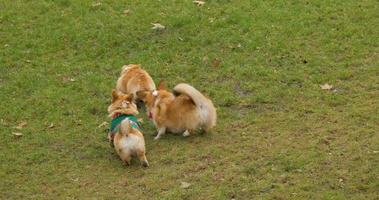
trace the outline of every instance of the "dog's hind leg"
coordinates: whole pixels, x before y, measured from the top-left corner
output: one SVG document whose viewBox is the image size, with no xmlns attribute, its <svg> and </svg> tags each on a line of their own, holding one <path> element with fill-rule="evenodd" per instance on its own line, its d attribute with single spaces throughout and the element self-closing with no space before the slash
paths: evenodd
<svg viewBox="0 0 379 200">
<path fill-rule="evenodd" d="M 149 164 L 146 158 L 145 153 L 144 151 L 139 151 L 138 150 L 137 155 L 143 167 L 149 167 Z"/>
<path fill-rule="evenodd" d="M 122 152 L 122 154 L 120 156 L 122 160 L 126 165 L 130 165 L 131 163 L 132 156 L 130 151 L 125 151 L 127 152 Z"/>
<path fill-rule="evenodd" d="M 160 127 L 162 128 L 158 128 L 158 133 L 156 137 L 155 136 L 154 140 L 158 140 L 161 136 L 165 134 L 166 130 L 166 127 Z"/>
</svg>

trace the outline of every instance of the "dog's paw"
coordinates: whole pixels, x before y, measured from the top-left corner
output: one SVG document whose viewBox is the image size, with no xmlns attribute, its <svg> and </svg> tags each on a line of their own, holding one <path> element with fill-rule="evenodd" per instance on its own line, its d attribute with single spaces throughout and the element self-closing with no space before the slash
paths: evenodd
<svg viewBox="0 0 379 200">
<path fill-rule="evenodd" d="M 154 136 L 154 140 L 156 140 L 160 139 L 160 136 L 156 136 L 155 138 Z"/>
<path fill-rule="evenodd" d="M 187 129 L 183 134 L 184 137 L 186 137 L 190 136 L 190 133 Z"/>
<path fill-rule="evenodd" d="M 147 160 L 146 160 L 142 162 L 142 166 L 145 167 L 149 167 L 149 164 Z"/>
</svg>

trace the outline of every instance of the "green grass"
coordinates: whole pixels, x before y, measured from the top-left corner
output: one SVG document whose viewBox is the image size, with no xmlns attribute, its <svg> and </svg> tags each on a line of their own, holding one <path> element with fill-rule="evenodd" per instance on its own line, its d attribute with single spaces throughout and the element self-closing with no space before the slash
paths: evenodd
<svg viewBox="0 0 379 200">
<path fill-rule="evenodd" d="M 0 199 L 83 199 L 88 198 L 111 199 L 117 198 L 140 199 L 379 199 L 379 5 L 377 0 L 316 1 L 300 1 L 210 0 L 202 7 L 195 6 L 192 1 L 136 0 L 129 1 L 47 0 L 36 1 L 0 0 Z M 186 138 L 176 135 L 167 135 L 158 141 L 153 141 L 155 131 L 152 123 L 146 120 L 143 126 L 150 168 L 143 170 L 135 159 L 133 166 L 124 167 L 107 142 L 105 128 L 98 128 L 99 124 L 108 120 L 106 110 L 122 64 L 141 63 L 155 81 L 166 80 L 170 88 L 181 82 L 188 82 L 213 99 L 218 111 L 218 123 L 211 134 L 193 136 Z M 151 23 L 162 23 L 167 29 L 160 31 L 151 30 Z M 321 90 L 319 84 L 332 84 L 337 91 Z M 13 128 L 23 121 L 29 123 L 21 131 Z M 182 180 L 192 184 L 187 190 L 179 187 Z M 11 132 L 22 132 L 23 136 L 17 139 Z M 131 10 L 127 17 L 123 13 L 125 9 Z M 48 128 L 50 123 L 54 123 L 54 128 Z M 214 65 L 216 59 L 222 62 Z"/>
</svg>

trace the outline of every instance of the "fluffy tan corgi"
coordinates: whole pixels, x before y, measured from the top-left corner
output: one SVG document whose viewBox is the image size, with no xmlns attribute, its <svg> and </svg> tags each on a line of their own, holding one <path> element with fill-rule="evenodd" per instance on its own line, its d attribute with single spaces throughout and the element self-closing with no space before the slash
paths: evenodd
<svg viewBox="0 0 379 200">
<path fill-rule="evenodd" d="M 116 87 L 117 91 L 119 91 L 125 94 L 133 94 L 135 98 L 137 98 L 136 93 L 139 91 L 152 91 L 156 89 L 156 88 L 155 84 L 153 80 L 147 72 L 141 68 L 141 65 L 137 64 L 130 64 L 128 65 L 124 65 L 122 68 L 120 76 L 117 82 Z"/>
<path fill-rule="evenodd" d="M 144 167 L 148 167 L 148 162 L 145 155 L 145 143 L 143 134 L 140 132 L 137 118 L 135 117 L 138 113 L 137 108 L 133 101 L 133 94 L 126 95 L 113 90 L 112 95 L 112 102 L 108 109 L 109 115 L 112 119 L 112 121 L 108 138 L 111 142 L 113 140 L 114 147 L 117 153 L 125 164 L 129 165 L 131 161 L 132 156 L 137 156 Z"/>
<path fill-rule="evenodd" d="M 160 82 L 158 86 L 158 90 L 152 91 L 142 91 L 137 93 L 140 99 L 144 101 L 148 108 L 152 119 L 158 130 L 158 135 L 153 139 L 159 139 L 167 130 L 174 133 L 183 133 L 183 136 L 189 136 L 193 131 L 201 129 L 207 133 L 216 123 L 216 110 L 211 100 L 207 98 L 192 86 L 182 83 L 175 86 L 174 91 L 175 95 L 169 92 L 165 89 L 164 82 Z"/>
</svg>

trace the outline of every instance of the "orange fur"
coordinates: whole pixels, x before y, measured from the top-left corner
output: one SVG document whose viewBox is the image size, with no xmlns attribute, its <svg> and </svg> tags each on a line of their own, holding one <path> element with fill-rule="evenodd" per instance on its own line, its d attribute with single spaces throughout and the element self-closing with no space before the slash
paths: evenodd
<svg viewBox="0 0 379 200">
<path fill-rule="evenodd" d="M 187 84 L 178 84 L 174 89 L 175 93 L 180 93 L 176 96 L 164 89 L 163 83 L 161 81 L 155 96 L 153 92 L 138 92 L 137 94 L 146 104 L 152 114 L 153 120 L 158 130 L 158 134 L 154 139 L 158 139 L 165 133 L 166 129 L 174 133 L 183 133 L 184 136 L 188 136 L 192 132 L 198 129 L 202 129 L 206 132 L 216 124 L 216 112 L 212 102 L 191 86 Z"/>
<path fill-rule="evenodd" d="M 113 141 L 114 147 L 117 153 L 124 162 L 125 164 L 129 165 L 131 161 L 132 156 L 137 156 L 144 167 L 148 167 L 148 162 L 145 155 L 145 143 L 143 134 L 137 129 L 131 127 L 128 119 L 124 119 L 121 123 L 119 128 L 114 137 Z M 113 116 L 116 114 L 129 114 L 134 115 L 138 114 L 137 108 L 133 101 L 133 94 L 126 95 L 121 93 L 114 90 L 112 93 L 112 104 L 108 108 L 109 116 Z M 110 138 L 110 136 L 107 137 Z"/>
<path fill-rule="evenodd" d="M 136 93 L 139 91 L 152 91 L 156 89 L 153 79 L 150 76 L 146 71 L 142 69 L 140 65 L 134 64 L 130 64 L 128 65 L 124 65 L 123 67 L 116 85 L 116 89 L 121 92 L 127 94 L 134 94 L 137 98 Z"/>
<path fill-rule="evenodd" d="M 139 113 L 136 106 L 133 101 L 134 95 L 132 94 L 126 95 L 117 91 L 113 90 L 112 93 L 112 102 L 108 109 L 109 116 L 111 117 L 118 113 L 125 114 L 138 115 Z M 127 106 L 125 105 L 126 103 L 127 105 Z"/>
</svg>

